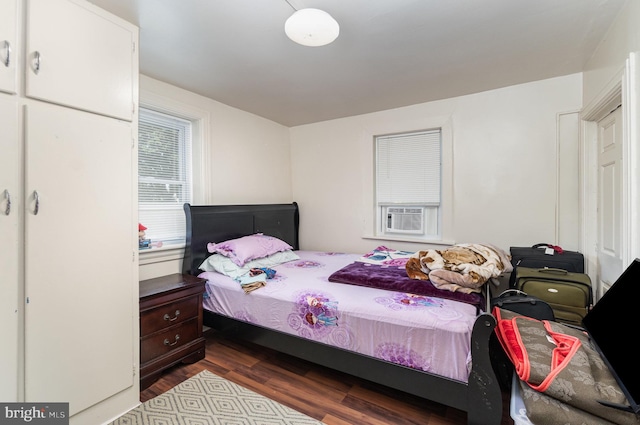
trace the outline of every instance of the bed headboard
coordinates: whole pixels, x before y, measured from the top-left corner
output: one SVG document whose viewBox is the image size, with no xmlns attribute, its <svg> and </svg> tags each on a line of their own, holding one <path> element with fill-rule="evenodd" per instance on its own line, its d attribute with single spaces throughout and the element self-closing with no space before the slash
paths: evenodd
<svg viewBox="0 0 640 425">
<path fill-rule="evenodd" d="M 287 204 L 224 205 L 202 206 L 193 206 L 189 204 L 184 204 L 184 209 L 186 216 L 186 243 L 182 267 L 182 273 L 196 275 L 200 273 L 198 267 L 210 254 L 207 250 L 207 243 L 212 242 L 218 242 L 258 233 L 276 237 L 286 242 L 296 250 L 299 249 L 298 231 L 299 225 L 299 211 L 297 203 Z"/>
</svg>

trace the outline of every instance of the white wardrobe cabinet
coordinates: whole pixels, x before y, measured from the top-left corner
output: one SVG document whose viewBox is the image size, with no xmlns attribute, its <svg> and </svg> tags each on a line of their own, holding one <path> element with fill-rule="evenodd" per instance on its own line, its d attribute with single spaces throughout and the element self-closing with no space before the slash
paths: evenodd
<svg viewBox="0 0 640 425">
<path fill-rule="evenodd" d="M 0 92 L 15 94 L 17 86 L 16 76 L 18 52 L 17 44 L 18 38 L 18 27 L 17 23 L 18 9 L 18 0 L 0 0 Z"/>
<path fill-rule="evenodd" d="M 130 121 L 134 111 L 134 72 L 133 56 L 137 35 L 127 26 L 105 14 L 91 4 L 69 0 L 28 0 L 26 15 L 26 59 L 25 82 L 26 96 Z"/>
<path fill-rule="evenodd" d="M 15 75 L 6 86 L 0 62 L 0 241 L 0 329 L 3 339 L 0 348 L 0 401 L 37 402 L 69 402 L 70 425 L 106 423 L 139 404 L 139 346 L 137 228 L 137 136 L 138 28 L 82 0 L 0 0 L 0 37 L 4 37 L 6 10 L 13 7 L 9 21 L 18 37 L 10 49 L 16 54 Z M 3 52 L 0 38 L 0 61 Z"/>
</svg>

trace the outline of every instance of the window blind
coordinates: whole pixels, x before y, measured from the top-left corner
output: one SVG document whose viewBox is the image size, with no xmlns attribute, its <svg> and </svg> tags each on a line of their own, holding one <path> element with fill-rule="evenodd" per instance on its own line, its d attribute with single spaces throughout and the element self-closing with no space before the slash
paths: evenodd
<svg viewBox="0 0 640 425">
<path fill-rule="evenodd" d="M 376 192 L 378 204 L 384 204 L 439 205 L 441 188 L 441 130 L 430 130 L 418 132 L 381 136 L 376 136 Z"/>
<path fill-rule="evenodd" d="M 174 243 L 184 242 L 186 229 L 183 203 L 192 201 L 191 167 L 192 125 L 190 121 L 148 109 L 139 108 L 139 125 L 138 162 L 139 168 L 138 195 L 139 221 L 147 228 L 145 236 L 153 242 Z"/>
</svg>

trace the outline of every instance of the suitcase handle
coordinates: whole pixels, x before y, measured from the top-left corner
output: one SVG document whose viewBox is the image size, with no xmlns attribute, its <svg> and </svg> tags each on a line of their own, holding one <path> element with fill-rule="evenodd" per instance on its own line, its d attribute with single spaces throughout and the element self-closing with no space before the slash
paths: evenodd
<svg viewBox="0 0 640 425">
<path fill-rule="evenodd" d="M 517 289 L 510 289 L 503 291 L 497 298 L 501 299 L 502 298 L 506 298 L 506 297 L 519 295 L 528 296 L 525 292 Z"/>
<path fill-rule="evenodd" d="M 534 245 L 533 244 L 532 248 L 538 248 L 545 247 L 552 248 L 556 253 L 561 254 L 563 253 L 563 249 L 559 246 L 554 245 L 546 243 L 539 243 Z"/>
<path fill-rule="evenodd" d="M 567 275 L 569 272 L 567 270 L 555 268 L 550 268 L 546 267 L 544 268 L 538 269 L 539 272 L 549 273 Z"/>
</svg>

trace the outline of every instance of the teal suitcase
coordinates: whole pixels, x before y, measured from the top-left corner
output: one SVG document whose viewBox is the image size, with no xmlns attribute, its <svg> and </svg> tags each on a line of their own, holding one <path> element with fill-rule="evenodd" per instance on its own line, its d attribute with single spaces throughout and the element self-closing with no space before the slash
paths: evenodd
<svg viewBox="0 0 640 425">
<path fill-rule="evenodd" d="M 571 272 L 565 270 L 552 268 L 536 268 L 518 267 L 516 274 L 516 287 L 531 296 L 536 297 L 548 303 L 552 308 L 557 321 L 580 326 L 583 318 L 591 308 L 593 301 L 591 280 L 587 274 Z"/>
</svg>

